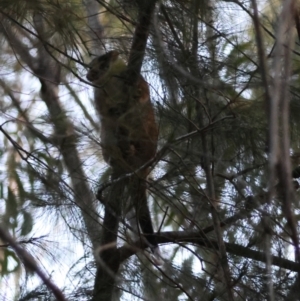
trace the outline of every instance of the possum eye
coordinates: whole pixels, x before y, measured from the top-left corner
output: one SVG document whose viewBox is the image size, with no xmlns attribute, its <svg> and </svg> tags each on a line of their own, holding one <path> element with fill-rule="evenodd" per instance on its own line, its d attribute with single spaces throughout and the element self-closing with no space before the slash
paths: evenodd
<svg viewBox="0 0 300 301">
<path fill-rule="evenodd" d="M 121 109 L 117 107 L 112 107 L 114 108 L 110 108 L 108 111 L 109 116 L 114 117 L 118 117 L 122 115 L 122 111 Z"/>
<path fill-rule="evenodd" d="M 108 66 L 107 62 L 103 61 L 99 61 L 99 63 L 98 68 L 101 69 L 106 69 L 109 65 Z"/>
<path fill-rule="evenodd" d="M 100 70 L 105 71 L 109 69 L 110 65 L 110 61 L 106 60 L 104 60 L 104 59 L 100 57 L 98 60 L 99 65 L 98 68 Z"/>
</svg>

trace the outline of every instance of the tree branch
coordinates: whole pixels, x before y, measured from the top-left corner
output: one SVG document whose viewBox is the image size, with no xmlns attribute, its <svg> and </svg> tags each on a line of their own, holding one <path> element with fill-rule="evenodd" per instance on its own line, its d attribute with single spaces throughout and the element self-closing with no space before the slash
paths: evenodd
<svg viewBox="0 0 300 301">
<path fill-rule="evenodd" d="M 67 300 L 61 291 L 49 278 L 40 268 L 37 264 L 32 255 L 18 245 L 13 238 L 8 232 L 4 230 L 4 227 L 0 226 L 0 238 L 8 243 L 16 253 L 25 266 L 30 270 L 34 272 L 40 277 L 43 282 L 52 292 L 58 301 L 67 301 Z"/>
<path fill-rule="evenodd" d="M 137 81 L 140 74 L 145 52 L 145 50 L 150 30 L 151 23 L 157 0 L 149 0 L 147 1 L 141 1 L 139 8 L 139 17 L 137 25 L 135 29 L 133 40 L 129 57 L 126 75 L 126 82 L 130 85 L 134 85 Z"/>
<path fill-rule="evenodd" d="M 168 231 L 166 232 L 156 233 L 155 236 L 159 244 L 174 243 L 186 243 L 195 244 L 201 247 L 214 251 L 219 250 L 218 241 L 209 239 L 202 234 L 202 232 L 188 231 Z M 227 253 L 234 255 L 243 257 L 257 261 L 262 262 L 266 262 L 267 253 L 266 255 L 265 252 L 256 251 L 246 247 L 236 244 L 224 242 L 226 249 Z M 132 244 L 123 246 L 117 249 L 114 255 L 121 263 L 139 251 L 148 247 L 142 238 Z M 296 262 L 276 256 L 271 256 L 272 265 L 292 271 L 298 272 L 300 265 Z"/>
</svg>

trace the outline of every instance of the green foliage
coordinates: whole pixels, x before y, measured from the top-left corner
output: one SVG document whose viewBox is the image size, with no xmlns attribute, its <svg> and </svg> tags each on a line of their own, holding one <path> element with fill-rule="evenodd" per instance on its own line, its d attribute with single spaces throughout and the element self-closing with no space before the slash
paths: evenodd
<svg viewBox="0 0 300 301">
<path fill-rule="evenodd" d="M 31 233 L 33 226 L 33 219 L 31 214 L 25 211 L 22 211 L 23 219 L 23 223 L 21 227 L 21 230 L 20 235 L 25 236 Z"/>
<path fill-rule="evenodd" d="M 9 274 L 13 274 L 14 273 L 20 269 L 20 263 L 19 259 L 14 252 L 8 249 L 4 249 L 4 250 L 1 255 L 2 257 L 3 255 L 3 260 L 0 259 L 0 267 L 1 275 L 2 277 Z"/>
</svg>

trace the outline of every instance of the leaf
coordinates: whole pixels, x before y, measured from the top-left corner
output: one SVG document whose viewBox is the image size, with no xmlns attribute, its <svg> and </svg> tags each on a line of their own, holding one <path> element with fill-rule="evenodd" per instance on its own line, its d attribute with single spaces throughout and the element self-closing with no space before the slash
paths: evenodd
<svg viewBox="0 0 300 301">
<path fill-rule="evenodd" d="M 15 222 L 10 224 L 12 224 L 12 226 L 16 227 L 16 222 L 17 217 L 18 213 L 18 203 L 16 198 L 14 194 L 10 188 L 8 188 L 8 193 L 6 201 L 6 211 L 5 215 L 10 221 L 12 217 L 15 221 Z"/>
<path fill-rule="evenodd" d="M 4 198 L 3 189 L 3 182 L 0 182 L 0 198 L 3 199 Z"/>
<path fill-rule="evenodd" d="M 33 219 L 31 214 L 24 210 L 25 211 L 22 211 L 23 216 L 24 220 L 21 229 L 21 235 L 24 236 L 30 233 L 33 227 Z"/>
<path fill-rule="evenodd" d="M 8 249 L 5 249 L 3 253 L 4 257 L 3 260 L 0 261 L 1 269 L 0 269 L 2 277 L 3 276 L 12 273 L 13 273 L 19 269 L 20 267 L 20 263 L 18 258 L 14 252 Z M 13 260 L 13 261 L 15 264 L 11 268 L 12 263 L 9 259 Z"/>
</svg>

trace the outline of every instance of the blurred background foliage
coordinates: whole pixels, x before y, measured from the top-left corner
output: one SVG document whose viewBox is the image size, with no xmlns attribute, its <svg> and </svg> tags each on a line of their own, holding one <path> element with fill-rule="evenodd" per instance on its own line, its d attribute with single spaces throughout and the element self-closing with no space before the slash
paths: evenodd
<svg viewBox="0 0 300 301">
<path fill-rule="evenodd" d="M 271 300 L 264 260 L 255 260 L 250 250 L 261 254 L 266 251 L 264 222 L 267 184 L 268 114 L 257 52 L 256 37 L 252 22 L 253 9 L 250 1 L 170 0 L 157 3 L 148 41 L 142 71 L 151 88 L 151 96 L 160 130 L 158 150 L 166 149 L 154 167 L 149 180 L 149 202 L 155 227 L 161 231 L 175 231 L 204 234 L 208 240 L 217 240 L 217 234 L 212 230 L 204 232 L 205 227 L 216 226 L 213 212 L 217 212 L 223 243 L 232 243 L 233 252 L 227 251 L 229 275 L 224 271 L 220 254 L 213 244 L 184 243 L 179 240 L 161 247 L 165 263 L 162 267 L 154 267 L 142 253 L 127 260 L 122 266 L 113 300 L 231 300 L 224 288 L 224 278 L 230 276 L 235 300 Z M 92 86 L 85 80 L 86 64 L 96 55 L 112 49 L 118 49 L 125 61 L 128 56 L 137 19 L 137 1 L 121 0 L 92 1 L 66 0 L 0 0 L 0 88 L 1 92 L 0 105 L 0 215 L 1 225 L 7 229 L 19 244 L 31 254 L 70 300 L 90 300 L 95 276 L 95 265 L 93 253 L 101 228 L 103 209 L 95 196 L 98 186 L 108 181 L 109 171 L 101 156 L 99 133 L 100 123 L 93 105 Z M 23 263 L 6 242 L 0 241 L 0 300 L 54 300 L 53 296 L 34 274 Z M 300 155 L 299 39 L 295 30 L 295 43 L 292 54 L 292 75 L 289 82 L 290 104 L 290 148 L 292 167 L 298 168 Z M 269 203 L 268 212 L 270 219 L 271 255 L 294 262 L 294 250 L 289 229 L 281 207 L 280 193 Z M 277 0 L 258 1 L 259 14 L 267 66 L 272 67 L 276 27 L 282 3 Z M 298 300 L 299 290 L 297 283 L 296 270 L 277 265 L 272 267 L 272 275 L 274 300 Z M 120 227 L 120 245 L 132 238 L 125 221 Z M 292 207 L 297 225 L 299 221 L 299 197 L 297 193 Z M 237 254 L 238 247 L 244 247 L 242 253 Z"/>
</svg>

